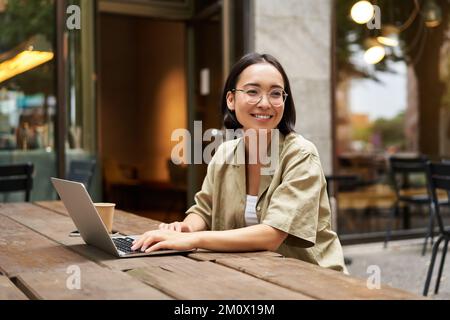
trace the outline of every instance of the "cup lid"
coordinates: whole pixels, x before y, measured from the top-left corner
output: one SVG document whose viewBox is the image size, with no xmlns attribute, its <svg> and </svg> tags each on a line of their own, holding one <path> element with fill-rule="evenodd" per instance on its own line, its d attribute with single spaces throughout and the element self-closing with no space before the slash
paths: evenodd
<svg viewBox="0 0 450 320">
<path fill-rule="evenodd" d="M 106 203 L 101 202 L 97 203 L 94 203 L 94 206 L 103 207 L 108 207 L 115 206 L 115 203 Z"/>
</svg>

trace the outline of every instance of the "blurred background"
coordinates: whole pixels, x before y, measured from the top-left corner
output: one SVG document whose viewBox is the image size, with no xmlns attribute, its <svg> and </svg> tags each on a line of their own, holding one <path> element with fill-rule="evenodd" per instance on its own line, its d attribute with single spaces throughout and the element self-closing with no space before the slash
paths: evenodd
<svg viewBox="0 0 450 320">
<path fill-rule="evenodd" d="M 163 221 L 180 220 L 200 187 L 206 171 L 206 164 L 190 165 L 174 165 L 170 160 L 172 149 L 179 141 L 170 141 L 174 129 L 183 128 L 193 133 L 194 121 L 202 121 L 203 129 L 222 128 L 219 106 L 222 86 L 230 68 L 243 54 L 253 51 L 271 53 L 281 61 L 290 79 L 297 110 L 296 130 L 317 145 L 328 182 L 336 228 L 344 244 L 382 240 L 397 196 L 389 165 L 389 156 L 415 157 L 422 156 L 433 160 L 450 159 L 450 2 L 445 0 L 375 1 L 338 0 L 0 0 L 0 164 L 31 162 L 34 166 L 34 182 L 30 201 L 57 199 L 49 180 L 50 176 L 69 177 L 77 164 L 89 164 L 86 183 L 94 200 L 116 202 L 118 208 Z M 426 205 L 403 206 L 404 214 L 395 216 L 392 237 L 397 239 L 423 236 L 429 223 L 428 210 Z M 409 181 L 409 188 L 424 189 L 424 176 L 418 175 Z M 0 194 L 1 201 L 24 201 L 19 193 Z"/>
</svg>

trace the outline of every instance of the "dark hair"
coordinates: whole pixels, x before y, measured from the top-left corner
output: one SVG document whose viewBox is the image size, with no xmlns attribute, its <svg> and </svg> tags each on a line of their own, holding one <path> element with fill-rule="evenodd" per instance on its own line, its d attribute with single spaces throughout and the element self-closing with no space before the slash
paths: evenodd
<svg viewBox="0 0 450 320">
<path fill-rule="evenodd" d="M 294 129 L 296 118 L 295 107 L 289 82 L 288 78 L 283 68 L 276 58 L 269 54 L 250 53 L 243 56 L 232 68 L 225 83 L 222 96 L 221 109 L 223 117 L 224 125 L 226 129 L 235 129 L 242 128 L 242 125 L 237 120 L 235 112 L 228 109 L 226 100 L 227 92 L 234 90 L 242 71 L 251 65 L 261 63 L 268 63 L 274 66 L 282 75 L 285 87 L 284 90 L 288 95 L 284 106 L 284 110 L 282 118 L 277 128 L 285 135 L 296 130 Z"/>
</svg>

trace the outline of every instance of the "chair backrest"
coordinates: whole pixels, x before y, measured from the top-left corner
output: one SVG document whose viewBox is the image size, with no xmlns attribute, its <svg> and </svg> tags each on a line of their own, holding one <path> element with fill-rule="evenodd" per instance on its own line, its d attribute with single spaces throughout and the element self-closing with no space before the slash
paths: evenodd
<svg viewBox="0 0 450 320">
<path fill-rule="evenodd" d="M 83 183 L 88 191 L 90 186 L 94 172 L 96 164 L 96 159 L 89 159 L 87 160 L 73 160 L 70 162 L 69 171 L 67 178 L 67 180 Z"/>
<path fill-rule="evenodd" d="M 33 176 L 34 165 L 31 163 L 27 163 L 23 164 L 0 165 L 0 192 L 4 192 L 25 191 L 25 199 L 28 203 L 30 200 L 30 194 L 32 189 L 33 183 Z"/>
<path fill-rule="evenodd" d="M 422 155 L 423 156 L 411 157 L 404 157 L 392 156 L 389 158 L 391 178 L 397 196 L 399 196 L 401 190 L 406 189 L 411 187 L 410 183 L 410 179 L 412 175 L 417 174 L 422 174 L 424 178 L 424 188 L 427 185 L 426 180 L 426 167 L 427 157 Z"/>
<path fill-rule="evenodd" d="M 350 189 L 351 190 L 357 187 L 361 184 L 361 178 L 357 175 L 341 174 L 337 174 L 339 175 L 326 175 L 325 177 L 327 184 L 327 192 L 329 196 L 334 195 L 336 191 L 346 191 Z"/>
<path fill-rule="evenodd" d="M 441 233 L 445 232 L 444 231 L 444 227 L 442 219 L 440 214 L 440 210 L 438 194 L 437 190 L 439 189 L 443 190 L 447 192 L 448 197 L 450 197 L 450 162 L 427 162 L 426 171 L 427 169 L 427 177 L 429 181 L 429 185 L 431 196 L 432 204 L 432 208 L 436 215 Z"/>
</svg>

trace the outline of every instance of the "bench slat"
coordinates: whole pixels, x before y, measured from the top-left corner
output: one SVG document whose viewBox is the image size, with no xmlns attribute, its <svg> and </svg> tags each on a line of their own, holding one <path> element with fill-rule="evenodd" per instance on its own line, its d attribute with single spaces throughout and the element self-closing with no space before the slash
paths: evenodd
<svg viewBox="0 0 450 320">
<path fill-rule="evenodd" d="M 28 299 L 23 292 L 22 292 L 5 276 L 1 276 L 0 274 L 0 300 L 26 300 Z"/>
<path fill-rule="evenodd" d="M 275 258 L 265 257 L 263 258 L 234 258 L 217 260 L 216 263 L 236 269 L 256 277 L 295 291 L 302 293 L 306 292 L 317 299 L 395 299 L 423 299 L 418 296 L 399 289 L 383 286 L 379 289 L 369 289 L 366 284 L 366 280 L 351 277 L 333 270 L 322 268 L 297 259 L 287 258 Z"/>
<path fill-rule="evenodd" d="M 159 266 L 142 268 L 132 270 L 127 273 L 178 299 L 243 299 L 266 300 L 289 299 L 309 300 L 312 298 L 307 295 L 292 291 L 232 269 L 210 262 L 201 262 L 191 260 L 168 263 Z"/>
</svg>

